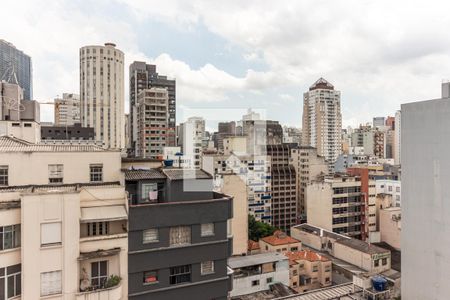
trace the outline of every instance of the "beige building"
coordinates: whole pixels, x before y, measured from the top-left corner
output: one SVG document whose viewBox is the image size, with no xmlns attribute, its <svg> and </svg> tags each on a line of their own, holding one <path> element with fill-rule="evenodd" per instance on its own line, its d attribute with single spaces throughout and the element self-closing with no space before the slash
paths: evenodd
<svg viewBox="0 0 450 300">
<path fill-rule="evenodd" d="M 247 153 L 247 137 L 243 136 L 231 136 L 227 137 L 223 137 L 223 145 L 224 155 L 229 155 L 233 154 L 238 155 L 246 155 Z"/>
<path fill-rule="evenodd" d="M 55 105 L 54 110 L 54 120 L 55 126 L 72 126 L 76 123 L 81 123 L 80 114 L 80 98 L 78 94 L 68 93 L 63 93 L 62 98 L 56 98 L 54 101 Z"/>
<path fill-rule="evenodd" d="M 290 287 L 300 293 L 329 286 L 332 284 L 332 262 L 324 256 L 311 250 L 300 250 L 302 251 L 288 252 L 284 254 L 289 258 L 290 278 Z"/>
<path fill-rule="evenodd" d="M 306 192 L 307 184 L 313 181 L 316 177 L 320 175 L 324 175 L 328 174 L 328 166 L 325 161 L 324 157 L 317 155 L 317 149 L 307 146 L 301 146 L 291 150 L 291 159 L 290 164 L 295 168 L 297 176 L 297 182 L 296 184 L 298 201 L 297 206 L 298 214 L 302 215 L 304 220 L 306 217 Z"/>
<path fill-rule="evenodd" d="M 157 158 L 162 156 L 164 147 L 167 146 L 168 138 L 168 91 L 163 88 L 153 88 L 140 91 L 137 97 L 137 135 L 136 156 L 141 157 Z"/>
<path fill-rule="evenodd" d="M 95 131 L 95 140 L 101 140 L 107 148 L 123 149 L 125 145 L 125 140 L 124 132 L 125 128 L 124 99 L 124 53 L 115 47 L 114 43 L 105 43 L 105 46 L 85 46 L 80 49 L 80 104 L 81 122 L 83 127 L 93 127 Z"/>
<path fill-rule="evenodd" d="M 35 121 L 0 121 L 0 136 L 13 136 L 19 139 L 24 140 L 28 142 L 37 143 L 41 141 L 41 127 L 39 123 Z"/>
<path fill-rule="evenodd" d="M 284 232 L 277 230 L 279 231 L 275 231 L 273 235 L 262 238 L 259 240 L 259 244 L 261 253 L 270 252 L 279 252 L 284 253 L 288 251 L 297 251 L 302 249 L 302 245 L 300 241 L 291 237 Z"/>
<path fill-rule="evenodd" d="M 7 272 L 0 274 L 0 284 L 9 283 L 0 287 L 0 299 L 8 299 L 18 295 L 23 299 L 74 299 L 78 300 L 97 299 L 127 299 L 127 218 L 128 212 L 125 188 L 121 185 L 120 158 L 120 151 L 109 151 L 93 145 L 50 145 L 30 143 L 16 138 L 3 136 L 0 140 L 0 224 L 3 234 L 3 243 L 0 252 L 0 270 Z"/>
<path fill-rule="evenodd" d="M 309 224 L 323 228 L 332 232 L 346 234 L 355 238 L 361 239 L 361 234 L 365 229 L 363 222 L 364 209 L 365 205 L 364 196 L 361 190 L 361 184 L 360 177 L 341 174 L 335 174 L 337 175 L 324 177 L 320 180 L 314 181 L 307 186 L 307 218 Z"/>
<path fill-rule="evenodd" d="M 309 91 L 304 93 L 302 128 L 302 145 L 315 147 L 319 155 L 325 157 L 325 159 L 330 165 L 330 170 L 337 158 L 341 153 L 341 141 L 342 117 L 340 107 L 340 91 L 336 91 L 333 85 L 321 77 L 309 89 Z"/>
<path fill-rule="evenodd" d="M 401 207 L 391 207 L 385 208 L 380 210 L 379 214 L 380 214 L 379 218 L 380 226 L 379 224 L 380 229 L 381 241 L 385 242 L 394 248 L 400 251 L 401 241 Z"/>
</svg>

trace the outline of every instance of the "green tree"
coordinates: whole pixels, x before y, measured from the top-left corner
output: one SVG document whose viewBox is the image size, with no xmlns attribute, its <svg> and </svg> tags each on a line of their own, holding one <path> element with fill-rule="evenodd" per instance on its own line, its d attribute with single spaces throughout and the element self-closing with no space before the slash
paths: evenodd
<svg viewBox="0 0 450 300">
<path fill-rule="evenodd" d="M 248 229 L 249 239 L 256 241 L 257 241 L 261 238 L 272 235 L 272 234 L 278 229 L 268 224 L 258 221 L 254 218 L 254 216 L 249 215 L 248 218 Z"/>
</svg>

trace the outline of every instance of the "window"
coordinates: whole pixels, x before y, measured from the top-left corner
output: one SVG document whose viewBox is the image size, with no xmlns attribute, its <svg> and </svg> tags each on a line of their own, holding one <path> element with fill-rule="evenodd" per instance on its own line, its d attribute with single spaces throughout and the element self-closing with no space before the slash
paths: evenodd
<svg viewBox="0 0 450 300">
<path fill-rule="evenodd" d="M 382 264 L 383 266 L 387 265 L 387 258 L 382 258 Z"/>
<path fill-rule="evenodd" d="M 103 288 L 106 281 L 108 277 L 107 272 L 107 261 L 97 261 L 99 262 L 95 262 L 91 263 L 91 285 L 95 288 Z"/>
<path fill-rule="evenodd" d="M 41 273 L 41 296 L 53 295 L 54 294 L 59 294 L 62 292 L 61 275 L 61 271 L 51 271 L 53 272 L 49 272 Z"/>
<path fill-rule="evenodd" d="M 260 281 L 258 280 L 253 280 L 252 282 L 252 286 L 258 286 L 260 283 Z"/>
<path fill-rule="evenodd" d="M 59 244 L 61 243 L 61 224 L 62 223 L 59 222 L 55 223 L 42 223 L 41 226 L 41 246 L 47 246 Z"/>
<path fill-rule="evenodd" d="M 379 260 L 375 260 L 374 262 L 374 266 L 377 267 L 379 266 Z"/>
<path fill-rule="evenodd" d="M 213 236 L 214 234 L 214 223 L 204 223 L 206 224 L 201 224 L 201 236 L 204 237 L 209 236 Z"/>
<path fill-rule="evenodd" d="M 184 266 L 179 266 L 170 268 L 170 272 L 169 281 L 171 285 L 178 284 L 191 281 L 191 266 L 189 265 L 182 265 Z"/>
<path fill-rule="evenodd" d="M 214 273 L 214 261 L 206 261 L 201 263 L 201 274 L 203 275 L 210 274 Z"/>
<path fill-rule="evenodd" d="M 20 224 L 16 224 L 18 225 L 13 225 L 0 227 L 0 250 L 4 250 L 9 249 L 20 247 L 21 240 L 20 229 Z"/>
<path fill-rule="evenodd" d="M 177 227 L 171 227 L 170 230 L 170 244 L 171 246 L 178 245 L 183 245 L 190 244 L 191 242 L 191 227 L 189 226 L 179 226 Z"/>
<path fill-rule="evenodd" d="M 50 164 L 52 165 L 48 165 L 49 175 L 49 183 L 63 183 L 63 165 L 61 164 Z"/>
<path fill-rule="evenodd" d="M 298 247 L 291 247 L 290 251 L 298 251 Z"/>
<path fill-rule="evenodd" d="M 316 265 L 312 267 L 312 272 L 318 272 L 318 266 Z"/>
<path fill-rule="evenodd" d="M 15 297 L 21 295 L 21 264 L 17 264 L 3 268 L 0 268 L 0 298 L 1 300 Z"/>
<path fill-rule="evenodd" d="M 158 281 L 158 276 L 157 271 L 145 271 L 143 275 L 143 283 L 146 284 L 150 284 L 157 283 Z"/>
<path fill-rule="evenodd" d="M 266 279 L 266 283 L 268 283 L 268 284 L 273 282 L 273 278 L 271 277 L 270 277 Z"/>
<path fill-rule="evenodd" d="M 148 243 L 152 243 L 160 241 L 159 240 L 159 236 L 158 229 L 152 228 L 154 229 L 149 229 L 143 230 L 143 242 L 144 244 Z"/>
<path fill-rule="evenodd" d="M 0 185 L 3 186 L 7 186 L 8 184 L 8 166 L 0 166 Z"/>
<path fill-rule="evenodd" d="M 145 201 L 154 202 L 158 200 L 158 192 L 157 183 L 143 183 L 141 187 L 141 197 L 142 201 Z"/>
<path fill-rule="evenodd" d="M 103 165 L 101 164 L 92 164 L 94 165 L 90 165 L 90 181 L 93 182 L 102 182 L 103 180 Z"/>
<path fill-rule="evenodd" d="M 88 229 L 88 236 L 92 236 L 107 235 L 109 234 L 109 222 L 95 222 L 91 223 L 87 223 Z"/>
</svg>

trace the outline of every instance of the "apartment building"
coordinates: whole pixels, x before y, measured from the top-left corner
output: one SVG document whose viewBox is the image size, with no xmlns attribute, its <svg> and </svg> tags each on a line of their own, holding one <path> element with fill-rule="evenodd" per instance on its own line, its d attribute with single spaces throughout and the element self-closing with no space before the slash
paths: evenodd
<svg viewBox="0 0 450 300">
<path fill-rule="evenodd" d="M 297 223 L 297 191 L 296 187 L 297 181 L 297 176 L 295 168 L 290 164 L 291 156 L 291 149 L 296 145 L 288 144 L 280 144 L 276 145 L 266 145 L 266 152 L 270 159 L 270 169 L 272 198 L 271 206 L 272 218 L 272 225 L 288 233 L 291 227 Z"/>
<path fill-rule="evenodd" d="M 321 77 L 309 89 L 309 91 L 304 93 L 302 128 L 302 145 L 307 146 L 311 146 L 317 149 L 319 155 L 325 157 L 325 159 L 330 165 L 330 171 L 333 172 L 332 167 L 336 159 L 341 153 L 341 142 L 342 118 L 340 106 L 340 91 L 335 90 L 333 85 Z"/>
<path fill-rule="evenodd" d="M 200 117 L 189 117 L 186 122 L 180 124 L 179 141 L 181 144 L 183 154 L 193 161 L 194 168 L 199 169 L 202 167 L 203 140 L 205 136 L 205 120 Z"/>
<path fill-rule="evenodd" d="M 390 251 L 366 242 L 343 235 L 335 233 L 319 227 L 307 224 L 295 225 L 291 230 L 291 237 L 301 240 L 303 245 L 314 250 L 330 255 L 338 259 L 348 263 L 373 274 L 382 273 L 391 270 L 391 253 Z"/>
<path fill-rule="evenodd" d="M 304 292 L 329 286 L 332 284 L 332 264 L 331 260 L 324 256 L 311 250 L 304 249 L 306 250 L 288 252 L 284 254 L 289 258 L 290 278 L 290 287 L 299 293 L 304 293 Z"/>
<path fill-rule="evenodd" d="M 233 288 L 230 294 L 231 297 L 250 294 L 262 291 L 268 291 L 273 283 L 280 283 L 286 286 L 289 286 L 289 261 L 287 257 L 280 253 L 270 253 L 265 253 L 246 256 L 241 256 L 233 257 L 228 260 L 228 265 L 233 271 Z"/>
<path fill-rule="evenodd" d="M 155 159 L 162 156 L 164 147 L 168 146 L 168 107 L 169 99 L 167 90 L 163 88 L 142 89 L 137 96 L 137 137 L 135 153 L 137 157 L 146 157 Z"/>
<path fill-rule="evenodd" d="M 361 190 L 361 182 L 360 177 L 341 174 L 336 174 L 333 176 L 326 176 L 319 180 L 314 181 L 307 186 L 307 218 L 309 224 L 320 227 L 333 232 L 346 234 L 354 238 L 361 239 L 365 229 L 364 220 L 365 198 Z"/>
<path fill-rule="evenodd" d="M 229 221 L 233 216 L 232 197 L 213 192 L 212 176 L 201 170 L 187 170 L 175 168 L 153 169 L 124 169 L 126 187 L 129 197 L 129 210 L 128 299 L 206 299 L 226 299 L 231 288 L 231 279 L 228 274 L 227 259 L 232 255 L 232 236 L 228 229 Z"/>
<path fill-rule="evenodd" d="M 40 122 L 40 106 L 38 101 L 32 100 L 24 100 L 24 92 L 22 88 L 17 84 L 13 83 L 9 83 L 2 80 L 0 83 L 0 120 L 4 120 L 7 121 L 11 120 L 16 121 L 31 121 Z M 1 39 L 0 42 L 1 45 Z"/>
<path fill-rule="evenodd" d="M 237 174 L 247 186 L 247 192 L 248 214 L 254 216 L 257 221 L 261 221 L 272 225 L 272 205 L 270 164 L 270 157 L 266 156 L 259 156 L 245 155 L 241 156 L 235 155 L 230 155 L 204 154 L 202 158 L 203 169 L 214 176 L 226 174 Z"/>
<path fill-rule="evenodd" d="M 19 296 L 23 299 L 127 299 L 127 266 L 128 238 L 127 229 L 128 209 L 125 188 L 121 185 L 120 160 L 120 152 L 107 150 L 93 145 L 49 145 L 29 142 L 8 136 L 1 136 L 0 143 L 1 186 L 0 191 L 0 229 L 2 233 L 2 242 L 0 250 L 0 299 L 10 299 Z"/>
<path fill-rule="evenodd" d="M 397 180 L 387 179 L 378 179 L 380 180 L 376 180 L 376 193 L 379 194 L 387 194 L 391 195 L 394 201 L 394 205 L 398 207 L 402 206 L 401 205 L 401 181 Z"/>
<path fill-rule="evenodd" d="M 290 251 L 294 252 L 302 249 L 301 242 L 291 237 L 285 233 L 277 229 L 271 236 L 264 237 L 259 240 L 259 248 L 261 253 L 272 252 L 279 252 L 284 253 Z"/>
<path fill-rule="evenodd" d="M 320 175 L 328 175 L 328 166 L 323 157 L 317 154 L 317 149 L 307 146 L 301 146 L 292 149 L 291 152 L 290 164 L 295 168 L 297 176 L 296 184 L 297 198 L 297 208 L 298 220 L 300 223 L 306 221 L 306 185 Z"/>
<path fill-rule="evenodd" d="M 62 141 L 66 140 L 77 141 L 90 141 L 95 142 L 95 135 L 94 128 L 90 127 L 82 127 L 80 122 L 69 126 L 64 125 L 54 126 L 47 126 L 41 125 L 40 128 L 41 132 L 40 133 L 42 140 L 51 140 Z M 103 142 L 98 141 L 100 145 Z"/>
<path fill-rule="evenodd" d="M 80 112 L 80 98 L 78 94 L 68 93 L 63 93 L 62 98 L 56 98 L 54 101 L 54 121 L 56 126 L 71 126 L 77 123 L 81 123 Z"/>
</svg>

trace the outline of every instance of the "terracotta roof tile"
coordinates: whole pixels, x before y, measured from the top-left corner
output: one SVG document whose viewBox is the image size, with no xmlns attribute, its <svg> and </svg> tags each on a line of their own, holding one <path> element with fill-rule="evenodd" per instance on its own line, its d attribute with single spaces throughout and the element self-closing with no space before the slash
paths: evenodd
<svg viewBox="0 0 450 300">
<path fill-rule="evenodd" d="M 261 249 L 260 248 L 259 243 L 255 241 L 251 240 L 248 240 L 248 251 L 257 250 Z"/>
<path fill-rule="evenodd" d="M 322 262 L 326 262 L 330 261 L 329 259 L 313 251 L 309 250 L 303 250 L 299 251 L 291 252 L 287 252 L 286 251 L 285 256 L 289 257 L 290 265 L 296 264 L 298 260 L 307 260 L 311 262 L 322 261 Z"/>
<path fill-rule="evenodd" d="M 274 246 L 291 244 L 296 243 L 300 243 L 300 241 L 289 236 L 283 232 L 278 230 L 276 231 L 275 231 L 273 235 L 262 238 L 262 241 Z"/>
</svg>

